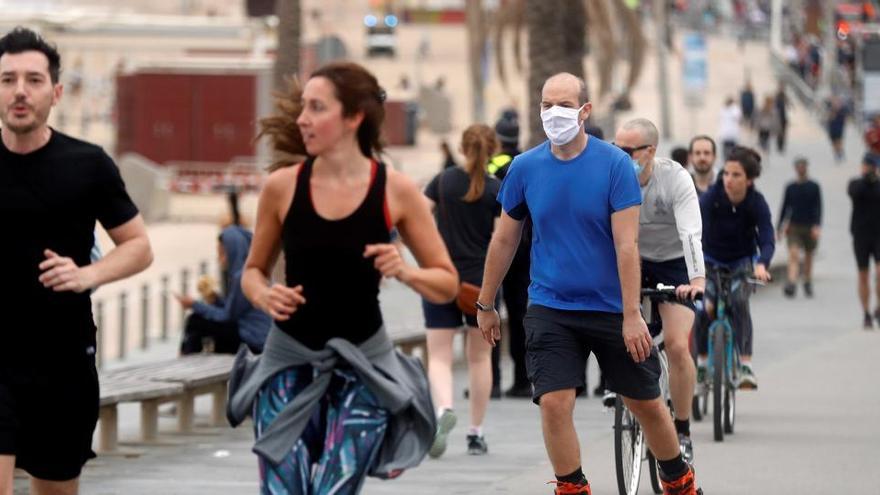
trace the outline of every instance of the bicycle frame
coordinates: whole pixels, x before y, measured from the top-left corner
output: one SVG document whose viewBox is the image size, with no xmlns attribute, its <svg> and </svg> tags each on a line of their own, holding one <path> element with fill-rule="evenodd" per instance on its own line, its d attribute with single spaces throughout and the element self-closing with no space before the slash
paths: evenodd
<svg viewBox="0 0 880 495">
<path fill-rule="evenodd" d="M 727 310 L 727 302 L 731 294 L 734 281 L 733 275 L 723 277 L 716 273 L 716 285 L 718 292 L 716 299 L 716 315 L 714 320 L 708 328 L 708 349 L 707 376 L 713 376 L 715 363 L 713 357 L 715 332 L 723 330 L 725 343 L 724 358 L 724 376 L 728 386 L 735 387 L 735 381 L 740 365 L 740 351 L 735 344 L 734 333 Z"/>
</svg>

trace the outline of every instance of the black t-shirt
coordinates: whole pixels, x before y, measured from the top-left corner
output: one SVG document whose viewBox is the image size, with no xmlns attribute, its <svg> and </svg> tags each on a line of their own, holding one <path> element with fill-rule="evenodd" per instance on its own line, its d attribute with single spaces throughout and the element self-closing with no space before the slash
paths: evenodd
<svg viewBox="0 0 880 495">
<path fill-rule="evenodd" d="M 0 141 L 0 214 L 6 234 L 0 245 L 0 259 L 4 264 L 0 298 L 0 361 L 35 364 L 56 362 L 84 355 L 96 340 L 89 293 L 57 292 L 44 288 L 38 279 L 40 275 L 39 264 L 45 260 L 44 250 L 50 249 L 62 256 L 71 257 L 79 267 L 89 264 L 97 219 L 106 230 L 120 226 L 135 217 L 138 211 L 126 191 L 118 170 L 112 159 L 99 147 L 73 138 L 53 130 L 50 141 L 40 149 L 24 155 L 13 153 Z"/>
<path fill-rule="evenodd" d="M 474 202 L 467 202 L 463 199 L 470 185 L 470 178 L 461 167 L 453 167 L 439 174 L 426 186 L 425 195 L 436 203 L 435 213 L 440 233 L 445 242 L 461 280 L 481 286 L 486 255 L 494 227 L 494 222 L 501 212 L 501 205 L 495 200 L 500 188 L 500 182 L 487 173 L 482 197 Z"/>
<path fill-rule="evenodd" d="M 876 178 L 869 180 L 864 176 L 850 181 L 848 188 L 848 194 L 852 200 L 853 206 L 850 229 L 853 236 L 862 239 L 880 239 L 880 191 L 880 179 Z"/>
</svg>

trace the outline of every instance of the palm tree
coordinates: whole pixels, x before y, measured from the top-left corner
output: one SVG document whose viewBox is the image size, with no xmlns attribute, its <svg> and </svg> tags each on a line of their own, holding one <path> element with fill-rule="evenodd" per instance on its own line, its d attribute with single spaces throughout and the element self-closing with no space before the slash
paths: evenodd
<svg viewBox="0 0 880 495">
<path fill-rule="evenodd" d="M 567 0 L 526 0 L 525 21 L 528 33 L 528 48 L 529 68 L 528 87 L 529 103 L 528 107 L 529 137 L 529 148 L 543 141 L 544 134 L 539 116 L 542 85 L 547 78 L 559 72 L 569 72 L 583 79 L 584 73 L 583 58 L 585 54 L 586 18 L 583 2 Z"/>
<path fill-rule="evenodd" d="M 274 69 L 274 87 L 278 90 L 283 91 L 287 89 L 287 82 L 289 78 L 297 76 L 300 62 L 301 11 L 299 0 L 276 0 L 275 9 L 278 22 L 276 57 Z"/>
<path fill-rule="evenodd" d="M 484 52 L 487 38 L 486 19 L 481 0 L 466 0 L 466 22 L 468 42 L 469 68 L 472 92 L 472 122 L 481 122 L 485 120 L 484 90 L 485 84 L 483 74 Z"/>
</svg>

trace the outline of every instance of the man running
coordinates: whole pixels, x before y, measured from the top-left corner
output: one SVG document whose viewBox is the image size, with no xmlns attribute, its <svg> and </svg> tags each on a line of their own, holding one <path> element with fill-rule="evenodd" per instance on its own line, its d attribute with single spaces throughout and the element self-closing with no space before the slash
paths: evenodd
<svg viewBox="0 0 880 495">
<path fill-rule="evenodd" d="M 822 202 L 820 186 L 814 181 L 809 179 L 807 173 L 808 162 L 806 158 L 800 157 L 795 160 L 794 164 L 797 175 L 797 179 L 786 186 L 777 227 L 779 241 L 786 234 L 789 251 L 787 281 L 783 290 L 785 295 L 790 298 L 795 296 L 797 282 L 799 278 L 801 250 L 803 253 L 803 291 L 808 298 L 813 296 L 812 276 L 813 256 L 821 231 Z"/>
<path fill-rule="evenodd" d="M 642 288 L 652 288 L 659 284 L 676 286 L 680 299 L 688 302 L 680 304 L 663 303 L 658 308 L 663 327 L 665 347 L 669 358 L 669 382 L 674 411 L 674 422 L 682 453 L 690 463 L 693 459 L 693 449 L 690 435 L 689 422 L 696 379 L 696 370 L 689 349 L 689 337 L 695 318 L 694 307 L 690 300 L 705 289 L 705 269 L 701 242 L 702 222 L 696 191 L 689 174 L 677 163 L 669 159 L 656 157 L 659 136 L 656 126 L 648 119 L 635 119 L 624 124 L 615 135 L 615 144 L 631 156 L 642 191 L 638 240 L 642 272 Z"/>
<path fill-rule="evenodd" d="M 500 318 L 492 303 L 518 245 L 527 213 L 532 219 L 533 231 L 530 303 L 525 320 L 528 374 L 533 386 L 533 401 L 540 406 L 545 443 L 557 480 L 556 494 L 590 495 L 590 488 L 581 466 L 579 443 L 572 418 L 576 394 L 585 388 L 585 364 L 590 352 L 595 352 L 610 390 L 619 394 L 644 427 L 651 450 L 659 460 L 665 494 L 697 494 L 693 471 L 682 457 L 672 421 L 659 393 L 659 361 L 639 308 L 640 275 L 637 238 L 641 195 L 630 157 L 612 145 L 586 135 L 583 126 L 591 111 L 583 79 L 564 72 L 546 80 L 541 95 L 541 116 L 548 141 L 516 157 L 498 195 L 504 211 L 489 248 L 481 292 L 477 303 L 479 328 L 493 346 L 500 338 Z"/>
<path fill-rule="evenodd" d="M 0 216 L 10 237 L 0 244 L 0 259 L 4 259 L 4 291 L 0 301 L 3 342 L 0 346 L 0 494 L 12 495 L 15 466 L 31 474 L 31 493 L 69 495 L 78 493 L 78 479 L 84 463 L 95 456 L 90 447 L 99 412 L 98 380 L 95 365 L 96 339 L 91 310 L 90 289 L 144 270 L 153 260 L 144 224 L 126 191 L 114 162 L 97 146 L 67 136 L 47 126 L 48 115 L 61 98 L 63 89 L 59 81 L 60 57 L 56 49 L 31 30 L 19 27 L 0 38 L 0 183 Z M 96 220 L 105 228 L 116 246 L 98 261 L 90 263 Z"/>
</svg>

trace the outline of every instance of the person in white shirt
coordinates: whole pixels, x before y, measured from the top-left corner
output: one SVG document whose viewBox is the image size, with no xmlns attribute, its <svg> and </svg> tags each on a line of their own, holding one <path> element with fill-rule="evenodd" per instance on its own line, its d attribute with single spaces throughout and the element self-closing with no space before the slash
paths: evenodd
<svg viewBox="0 0 880 495">
<path fill-rule="evenodd" d="M 616 133 L 615 144 L 630 155 L 640 183 L 643 201 L 640 213 L 638 244 L 642 268 L 642 288 L 649 288 L 660 284 L 676 286 L 680 303 L 662 303 L 658 306 L 666 349 L 670 361 L 669 380 L 675 418 L 675 425 L 682 453 L 690 463 L 693 459 L 693 449 L 690 437 L 689 420 L 696 377 L 696 372 L 689 348 L 689 339 L 695 316 L 692 299 L 705 289 L 705 268 L 702 249 L 702 220 L 694 182 L 687 171 L 673 160 L 655 157 L 658 141 L 658 130 L 648 119 L 635 119 L 624 124 Z"/>
<path fill-rule="evenodd" d="M 723 157 L 726 158 L 730 151 L 738 144 L 740 131 L 740 124 L 742 116 L 741 110 L 732 97 L 728 97 L 725 101 L 725 105 L 720 114 L 719 123 L 718 136 L 723 148 Z"/>
</svg>

